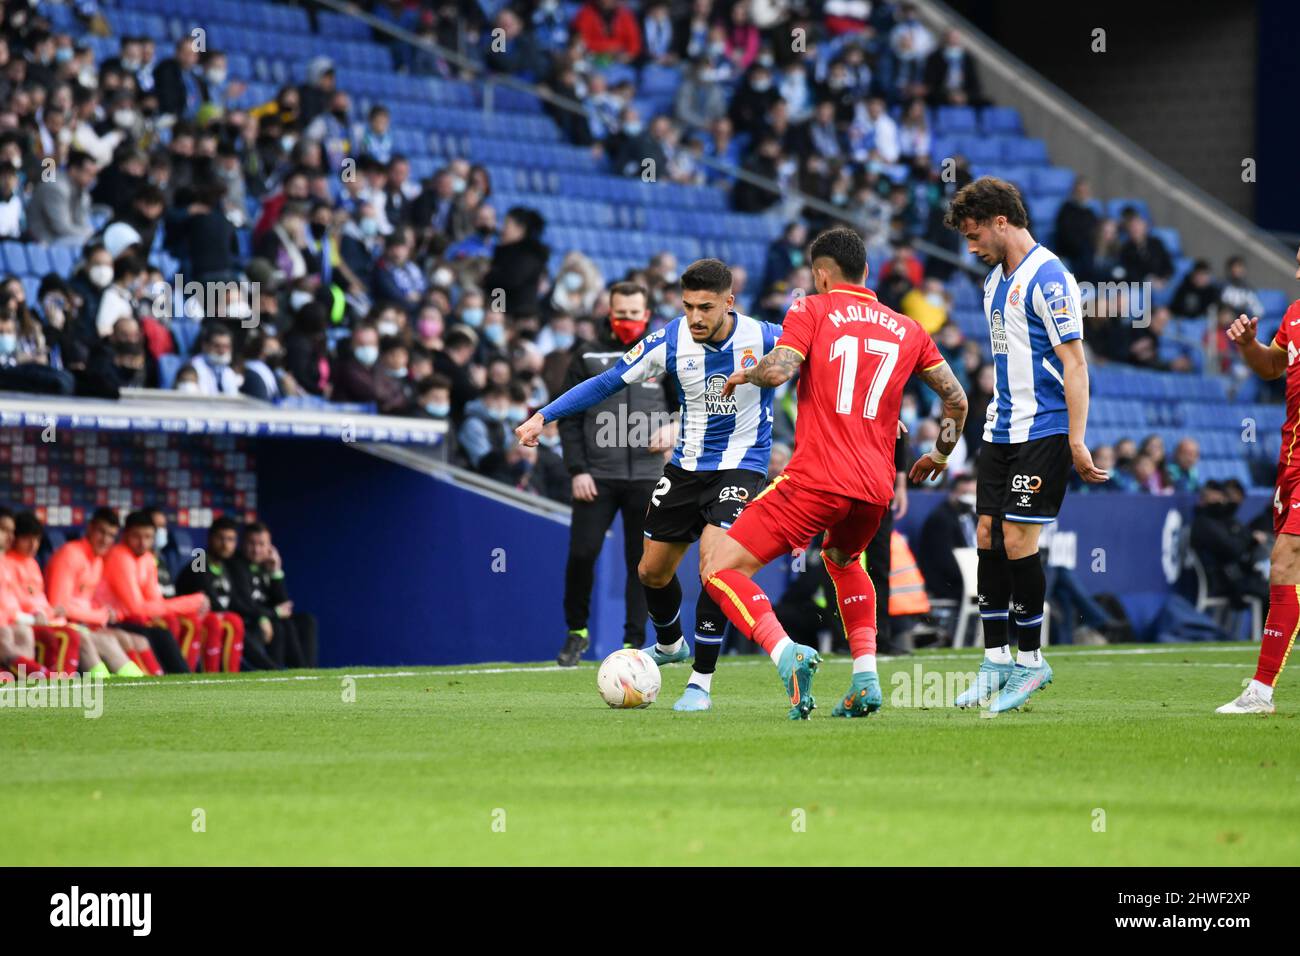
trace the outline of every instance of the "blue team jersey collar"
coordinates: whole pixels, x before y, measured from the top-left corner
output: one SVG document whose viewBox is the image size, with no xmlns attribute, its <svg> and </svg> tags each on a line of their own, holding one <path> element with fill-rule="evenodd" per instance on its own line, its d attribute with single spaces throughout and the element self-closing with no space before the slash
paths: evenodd
<svg viewBox="0 0 1300 956">
<path fill-rule="evenodd" d="M 719 343 L 708 341 L 700 343 L 704 348 L 715 351 L 722 351 L 727 349 L 730 345 L 735 336 L 740 324 L 740 316 L 737 310 L 733 309 L 728 311 L 728 315 L 732 320 L 731 329 L 726 339 Z"/>
<path fill-rule="evenodd" d="M 1000 281 L 1005 282 L 1010 281 L 1024 264 L 1031 258 L 1034 253 L 1042 244 L 1037 242 L 1027 252 L 1015 269 L 1009 275 L 1004 274 Z"/>
</svg>

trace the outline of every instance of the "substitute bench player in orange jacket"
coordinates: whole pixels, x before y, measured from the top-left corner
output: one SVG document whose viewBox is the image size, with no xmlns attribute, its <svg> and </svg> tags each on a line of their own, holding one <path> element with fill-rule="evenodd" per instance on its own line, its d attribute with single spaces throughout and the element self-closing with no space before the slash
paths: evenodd
<svg viewBox="0 0 1300 956">
<path fill-rule="evenodd" d="M 97 597 L 124 622 L 166 628 L 176 640 L 189 668 L 197 672 L 201 659 L 205 672 L 220 671 L 224 662 L 229 670 L 238 671 L 243 629 L 237 615 L 212 613 L 209 598 L 201 593 L 165 598 L 161 591 L 154 545 L 156 532 L 153 516 L 148 511 L 136 511 L 127 516 L 121 541 L 113 545 L 104 558 L 104 573 Z"/>
<path fill-rule="evenodd" d="M 36 659 L 36 640 L 32 627 L 33 617 L 24 612 L 19 604 L 17 589 L 4 562 L 0 562 L 0 683 L 12 680 L 11 672 L 22 677 L 48 678 L 53 673 Z M 6 508 L 0 508 L 0 548 L 7 549 L 12 540 L 15 526 L 12 512 Z"/>
<path fill-rule="evenodd" d="M 1300 300 L 1291 303 L 1271 344 L 1265 348 L 1257 339 L 1258 318 L 1240 315 L 1227 330 L 1227 337 L 1236 344 L 1245 362 L 1257 375 L 1270 380 L 1286 375 L 1286 408 L 1273 504 L 1273 523 L 1276 536 L 1269 567 L 1270 601 L 1262 635 L 1256 673 L 1237 698 L 1215 710 L 1222 714 L 1274 714 L 1273 689 L 1300 631 L 1300 439 L 1300 371 L 1293 369 L 1300 354 Z M 1296 279 L 1300 281 L 1300 254 L 1298 250 Z"/>
<path fill-rule="evenodd" d="M 117 512 L 104 506 L 92 514 L 83 538 L 68 542 L 53 554 L 46 569 L 47 596 L 51 604 L 62 607 L 69 620 L 95 628 L 112 626 L 115 633 L 121 636 L 128 654 L 149 674 L 188 673 L 189 669 L 172 635 L 164 628 L 119 621 L 116 612 L 97 598 L 103 575 L 103 558 L 115 541 L 120 524 Z"/>
<path fill-rule="evenodd" d="M 797 299 L 787 314 L 777 346 L 753 367 L 732 373 L 723 389 L 724 396 L 739 388 L 779 386 L 799 372 L 795 451 L 784 473 L 750 503 L 714 549 L 702 581 L 732 623 L 770 654 L 791 697 L 790 719 L 806 719 L 815 705 L 810 686 L 820 659 L 814 648 L 794 643 L 783 630 L 767 596 L 750 578 L 778 556 L 803 548 L 824 530 L 823 559 L 835 591 L 853 662 L 852 686 L 834 710 L 836 716 L 859 717 L 878 710 L 883 701 L 876 669 L 876 597 L 870 578 L 857 559 L 875 534 L 895 492 L 895 449 L 902 392 L 911 374 L 917 374 L 941 397 L 943 412 L 936 449 L 917 460 L 910 473 L 914 482 L 940 475 L 962 432 L 968 405 L 965 394 L 929 336 L 915 321 L 882 305 L 865 286 L 866 250 L 860 235 L 842 226 L 822 233 L 812 244 L 808 258 L 819 294 Z"/>
<path fill-rule="evenodd" d="M 88 675 L 139 677 L 144 675 L 143 670 L 127 656 L 119 637 L 109 629 L 91 628 L 68 621 L 62 609 L 51 604 L 46 595 L 44 576 L 35 556 L 44 532 L 43 525 L 33 512 L 21 512 L 14 517 L 15 530 L 12 541 L 3 557 L 3 564 L 23 612 L 32 616 L 38 661 L 55 672 L 71 673 L 79 669 Z"/>
</svg>

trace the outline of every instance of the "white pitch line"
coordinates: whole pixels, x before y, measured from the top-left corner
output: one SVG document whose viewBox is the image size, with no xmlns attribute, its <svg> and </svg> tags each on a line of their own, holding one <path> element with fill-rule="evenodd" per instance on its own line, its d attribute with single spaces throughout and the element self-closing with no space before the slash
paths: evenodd
<svg viewBox="0 0 1300 956">
<path fill-rule="evenodd" d="M 556 665 L 535 666 L 519 665 L 502 667 L 360 673 L 349 673 L 343 669 L 332 675 L 296 675 L 257 677 L 218 677 L 183 680 L 141 681 L 109 681 L 105 686 L 118 687 L 156 687 L 336 680 L 344 678 L 365 679 L 513 674 L 518 673 L 549 673 L 574 670 Z M 1079 648 L 1060 648 L 1051 650 L 1051 657 L 1082 657 L 1204 653 L 1230 653 L 1255 650 L 1255 644 L 1244 644 L 1240 647 L 1206 646 L 1197 645 L 1099 650 Z M 896 663 L 910 660 L 919 664 L 932 661 L 969 660 L 976 657 L 978 649 L 972 651 L 916 656 L 880 656 L 880 662 Z M 1239 667 L 1247 665 L 1231 663 L 1170 662 L 1132 662 L 1163 666 L 1192 666 Z M 754 660 L 720 661 L 730 667 L 765 665 L 768 661 L 756 655 Z M 824 665 L 846 665 L 852 662 L 847 656 L 825 660 Z M 1097 666 L 1114 666 L 1119 662 L 1097 661 L 1082 661 Z"/>
</svg>

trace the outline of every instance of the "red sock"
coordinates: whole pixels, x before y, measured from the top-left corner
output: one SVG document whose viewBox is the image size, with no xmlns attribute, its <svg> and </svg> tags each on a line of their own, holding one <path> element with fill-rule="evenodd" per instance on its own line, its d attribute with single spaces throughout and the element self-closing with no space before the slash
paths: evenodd
<svg viewBox="0 0 1300 956">
<path fill-rule="evenodd" d="M 203 669 L 205 673 L 218 673 L 221 669 L 222 647 L 222 629 L 220 620 L 215 613 L 209 613 L 200 622 L 203 629 Z"/>
<path fill-rule="evenodd" d="M 204 652 L 205 642 L 196 617 L 190 616 L 169 615 L 167 619 L 168 628 L 175 637 L 190 670 L 197 673 L 200 668 L 200 661 Z"/>
<path fill-rule="evenodd" d="M 1285 664 L 1300 625 L 1300 587 L 1292 585 L 1271 585 L 1270 590 L 1270 604 L 1263 632 L 1255 680 L 1273 687 Z"/>
<path fill-rule="evenodd" d="M 229 673 L 238 673 L 241 667 L 244 632 L 243 620 L 239 615 L 228 612 L 214 612 L 208 615 L 216 633 L 220 669 Z"/>
<path fill-rule="evenodd" d="M 773 610 L 768 596 L 748 577 L 737 570 L 724 570 L 715 573 L 705 584 L 706 590 L 733 625 L 747 637 L 759 644 L 769 654 L 777 643 L 787 636 Z"/>
<path fill-rule="evenodd" d="M 50 671 L 33 658 L 21 655 L 14 655 L 10 660 L 8 666 L 16 672 L 25 670 L 27 677 L 48 677 Z"/>
<path fill-rule="evenodd" d="M 147 648 L 139 652 L 142 668 L 149 674 L 153 676 L 162 676 L 165 672 L 161 666 L 151 648 Z"/>
<path fill-rule="evenodd" d="M 869 576 L 859 560 L 852 560 L 847 567 L 840 567 L 823 554 L 823 561 L 834 587 L 845 632 L 853 658 L 875 653 L 877 632 L 876 615 L 876 594 Z"/>
<path fill-rule="evenodd" d="M 40 625 L 32 627 L 40 659 L 49 662 L 47 666 L 52 672 L 62 675 L 73 675 L 78 672 L 80 660 L 80 634 L 74 627 Z"/>
</svg>

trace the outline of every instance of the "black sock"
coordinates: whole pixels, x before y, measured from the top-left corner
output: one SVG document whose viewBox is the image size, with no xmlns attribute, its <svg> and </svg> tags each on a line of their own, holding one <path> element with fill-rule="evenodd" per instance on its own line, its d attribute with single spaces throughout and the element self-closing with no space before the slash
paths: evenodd
<svg viewBox="0 0 1300 956">
<path fill-rule="evenodd" d="M 1045 575 L 1039 553 L 1035 553 L 1007 562 L 1012 584 L 1012 616 L 1018 641 L 1018 648 L 1022 651 L 1037 651 L 1041 646 L 1041 635 L 1045 589 Z"/>
<path fill-rule="evenodd" d="M 674 575 L 668 584 L 661 588 L 654 588 L 648 585 L 644 585 L 650 620 L 655 629 L 657 643 L 664 646 L 671 646 L 683 637 L 680 619 L 682 591 L 679 579 Z"/>
<path fill-rule="evenodd" d="M 1004 549 L 999 547 L 995 549 L 978 549 L 977 584 L 982 630 L 986 649 L 1001 647 L 1008 644 L 1008 621 L 1009 601 L 1012 589 L 1008 558 Z"/>
<path fill-rule="evenodd" d="M 695 638 L 693 670 L 701 674 L 710 674 L 714 672 L 721 649 L 727 620 L 724 614 L 705 589 L 701 589 L 695 612 Z"/>
</svg>

